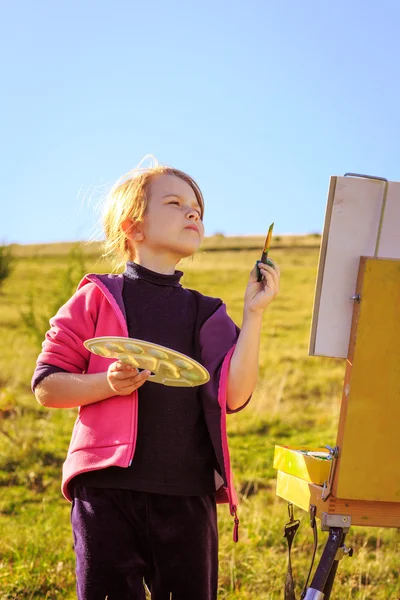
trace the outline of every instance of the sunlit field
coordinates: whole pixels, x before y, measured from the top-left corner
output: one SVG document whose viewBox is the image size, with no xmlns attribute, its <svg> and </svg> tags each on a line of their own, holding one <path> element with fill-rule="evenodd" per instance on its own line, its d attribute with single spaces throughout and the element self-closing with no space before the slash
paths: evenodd
<svg viewBox="0 0 400 600">
<path fill-rule="evenodd" d="M 42 246 L 14 246 L 14 269 L 0 291 L 0 330 L 1 334 L 0 389 L 0 599 L 75 599 L 74 557 L 69 519 L 70 504 L 60 494 L 61 468 L 67 449 L 76 411 L 46 409 L 38 405 L 30 389 L 30 382 L 46 321 L 78 282 L 83 272 L 108 272 L 112 266 L 100 257 L 98 245 L 83 246 L 71 253 L 71 244 Z M 302 238 L 278 238 L 270 256 L 281 265 L 281 293 L 264 315 L 258 386 L 250 404 L 245 411 L 229 416 L 228 428 L 236 487 L 239 492 L 240 542 L 232 542 L 232 519 L 226 505 L 219 506 L 220 538 L 220 564 L 219 599 L 282 600 L 287 563 L 287 550 L 282 528 L 287 521 L 287 504 L 275 495 L 275 473 L 272 467 L 274 444 L 317 446 L 335 443 L 345 363 L 341 360 L 307 356 L 320 238 L 316 234 Z M 349 532 L 346 543 L 354 548 L 353 558 L 345 557 L 340 563 L 331 599 L 351 599 L 396 600 L 400 599 L 399 558 L 400 535 L 397 530 L 354 527 Z M 228 238 L 216 236 L 205 241 L 204 246 L 194 258 L 183 261 L 180 267 L 184 272 L 183 285 L 223 299 L 233 320 L 240 326 L 244 291 L 249 272 L 259 257 L 263 238 Z M 309 568 L 312 549 L 312 534 L 307 513 L 296 509 L 295 516 L 303 520 L 292 550 L 293 569 L 299 596 Z M 318 557 L 328 534 L 320 533 Z"/>
</svg>

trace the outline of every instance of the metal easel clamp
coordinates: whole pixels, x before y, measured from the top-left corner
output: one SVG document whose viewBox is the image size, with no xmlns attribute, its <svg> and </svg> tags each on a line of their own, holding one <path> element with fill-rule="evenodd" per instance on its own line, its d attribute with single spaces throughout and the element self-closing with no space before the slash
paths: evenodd
<svg viewBox="0 0 400 600">
<path fill-rule="evenodd" d="M 337 459 L 339 455 L 339 449 L 338 445 L 333 448 L 328 445 L 324 446 L 328 449 L 332 458 L 332 462 L 329 475 L 328 481 L 324 482 L 321 497 L 323 501 L 326 501 L 329 496 L 330 496 L 331 492 L 336 465 Z"/>
<path fill-rule="evenodd" d="M 335 514 L 333 515 L 325 512 L 321 514 L 321 531 L 328 531 L 332 527 L 338 528 L 342 528 L 344 533 L 348 532 L 351 526 L 351 515 L 339 515 Z"/>
<path fill-rule="evenodd" d="M 344 543 L 338 550 L 335 556 L 335 561 L 339 561 L 340 560 L 346 555 L 348 555 L 350 558 L 353 554 L 353 550 L 350 546 L 349 549 Z"/>
</svg>

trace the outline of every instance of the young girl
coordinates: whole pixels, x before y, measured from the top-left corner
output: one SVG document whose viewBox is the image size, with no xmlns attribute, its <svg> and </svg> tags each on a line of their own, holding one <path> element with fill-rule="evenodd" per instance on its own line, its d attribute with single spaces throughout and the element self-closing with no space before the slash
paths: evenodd
<svg viewBox="0 0 400 600">
<path fill-rule="evenodd" d="M 158 166 L 132 173 L 115 185 L 109 196 L 104 218 L 107 251 L 118 252 L 127 262 L 124 274 L 86 275 L 73 296 L 52 319 L 31 384 L 39 403 L 50 408 L 80 407 L 63 471 L 62 492 L 72 503 L 71 519 L 76 557 L 77 593 L 79 600 L 144 600 L 146 582 L 153 600 L 201 600 L 216 600 L 218 579 L 218 545 L 216 503 L 227 502 L 234 520 L 234 540 L 238 537 L 237 499 L 232 481 L 226 429 L 226 414 L 241 410 L 248 402 L 257 381 L 260 333 L 263 312 L 279 291 L 279 267 L 258 263 L 264 279 L 258 283 L 255 267 L 252 271 L 245 291 L 243 321 L 241 332 L 227 315 L 223 301 L 180 286 L 182 272 L 174 269 L 179 261 L 197 251 L 204 237 L 202 193 L 193 179 L 181 171 L 170 167 Z M 210 382 L 199 387 L 169 387 L 151 382 L 150 372 L 92 354 L 82 344 L 88 338 L 110 335 L 137 338 L 165 346 L 196 359 L 209 370 Z M 234 262 L 226 267 L 234 270 Z"/>
</svg>

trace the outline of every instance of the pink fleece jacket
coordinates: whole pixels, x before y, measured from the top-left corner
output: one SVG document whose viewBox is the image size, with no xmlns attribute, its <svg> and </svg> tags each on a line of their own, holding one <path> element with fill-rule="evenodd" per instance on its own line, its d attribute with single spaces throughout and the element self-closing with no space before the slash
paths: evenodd
<svg viewBox="0 0 400 600">
<path fill-rule="evenodd" d="M 95 275 L 87 275 L 79 285 L 78 290 L 50 321 L 51 329 L 47 332 L 42 351 L 38 358 L 38 362 L 50 364 L 72 373 L 93 373 L 104 372 L 115 359 L 107 359 L 91 353 L 84 347 L 83 341 L 90 338 L 110 335 L 128 337 L 127 324 L 117 302 L 101 278 Z M 71 497 L 68 484 L 74 476 L 88 471 L 102 469 L 112 466 L 128 467 L 134 455 L 137 433 L 138 407 L 138 391 L 128 396 L 114 396 L 108 399 L 80 407 L 73 431 L 67 457 L 63 466 L 62 493 L 71 502 Z M 233 483 L 226 426 L 226 399 L 228 371 L 231 358 L 235 345 L 227 353 L 223 361 L 219 378 L 218 395 L 214 406 L 211 410 L 212 418 L 217 419 L 218 434 L 222 443 L 223 464 L 224 472 L 222 476 L 224 483 L 216 491 L 216 499 L 218 503 L 229 503 L 230 511 L 235 520 L 234 533 L 234 541 L 238 540 L 237 497 Z"/>
</svg>

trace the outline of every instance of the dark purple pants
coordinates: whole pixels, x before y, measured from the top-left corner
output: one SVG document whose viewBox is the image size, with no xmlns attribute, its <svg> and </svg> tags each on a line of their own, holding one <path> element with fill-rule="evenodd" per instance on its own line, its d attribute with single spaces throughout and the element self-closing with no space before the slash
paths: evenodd
<svg viewBox="0 0 400 600">
<path fill-rule="evenodd" d="M 218 537 L 215 499 L 213 495 L 205 496 L 176 496 L 132 491 L 96 488 L 76 484 L 71 514 L 76 560 L 77 595 L 80 600 L 145 600 L 144 581 L 150 590 L 152 600 L 216 600 L 218 579 Z"/>
</svg>

